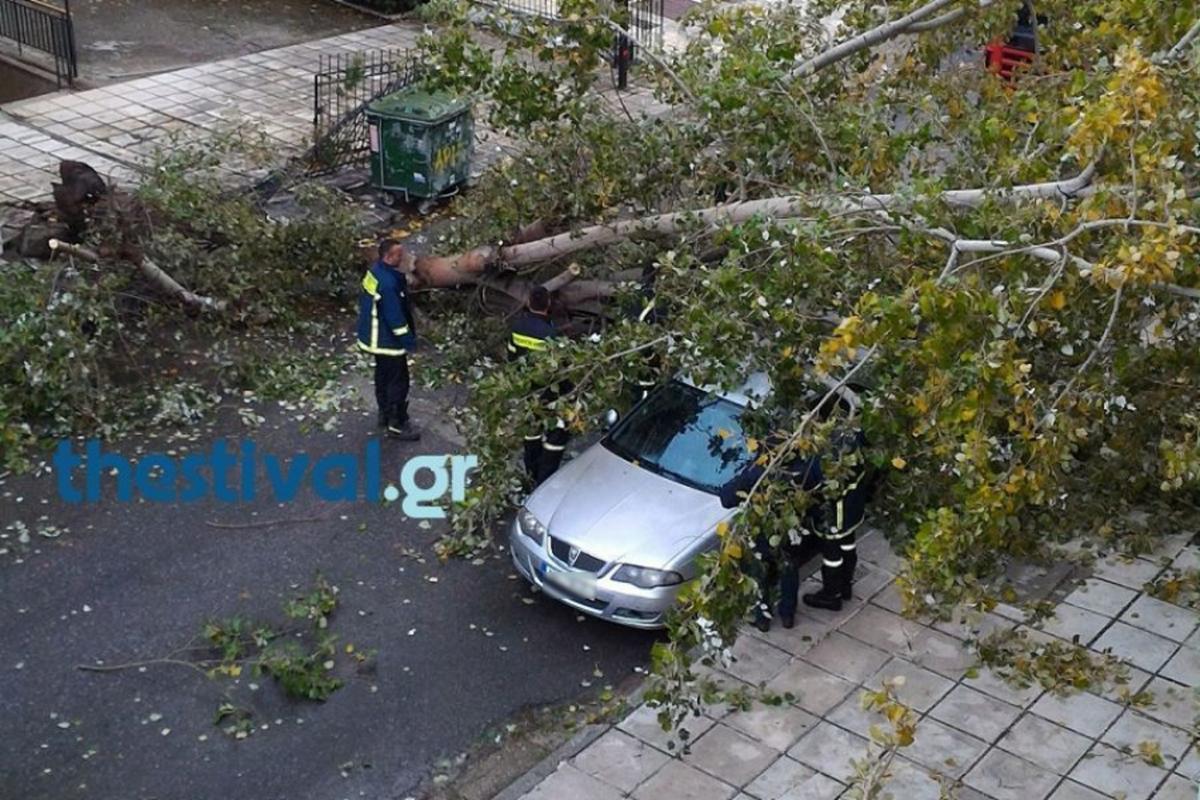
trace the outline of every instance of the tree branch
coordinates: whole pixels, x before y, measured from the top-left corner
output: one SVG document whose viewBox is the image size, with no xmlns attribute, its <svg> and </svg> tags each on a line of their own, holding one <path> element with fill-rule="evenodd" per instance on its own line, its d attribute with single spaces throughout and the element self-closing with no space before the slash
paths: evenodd
<svg viewBox="0 0 1200 800">
<path fill-rule="evenodd" d="M 1184 50 L 1200 35 L 1200 21 L 1199 19 L 1171 49 L 1166 56 L 1166 61 L 1173 61 L 1182 55 Z"/>
<path fill-rule="evenodd" d="M 786 75 L 787 79 L 795 80 L 815 73 L 856 53 L 907 32 L 911 26 L 937 13 L 947 6 L 952 4 L 955 0 L 933 0 L 933 1 L 898 19 L 881 25 L 827 50 L 795 67 Z"/>
<path fill-rule="evenodd" d="M 159 267 L 151 260 L 143 255 L 136 264 L 146 277 L 159 288 L 189 305 L 208 311 L 224 311 L 227 307 L 227 302 L 196 294 L 188 290 L 180 284 L 170 275 Z M 48 245 L 53 252 L 60 251 L 96 264 L 101 260 L 99 254 L 87 248 L 50 238 Z"/>
</svg>

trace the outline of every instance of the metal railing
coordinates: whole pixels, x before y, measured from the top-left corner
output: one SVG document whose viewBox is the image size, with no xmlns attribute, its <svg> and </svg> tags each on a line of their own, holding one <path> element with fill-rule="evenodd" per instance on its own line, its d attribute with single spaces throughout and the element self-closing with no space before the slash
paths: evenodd
<svg viewBox="0 0 1200 800">
<path fill-rule="evenodd" d="M 69 4 L 69 0 L 65 0 L 62 6 L 53 5 L 42 0 L 0 0 L 0 40 L 7 40 L 16 44 L 18 57 L 41 67 L 41 62 L 26 58 L 25 49 L 38 51 L 50 57 L 58 88 L 62 88 L 63 84 L 71 85 L 78 76 L 78 64 L 75 39 Z"/>
<path fill-rule="evenodd" d="M 311 168 L 315 171 L 329 171 L 366 160 L 369 150 L 368 134 L 364 113 L 369 104 L 379 98 L 412 84 L 419 78 L 417 61 L 410 51 L 402 49 L 383 49 L 351 53 L 339 53 L 320 57 L 318 71 L 314 74 L 313 141 Z"/>
<path fill-rule="evenodd" d="M 645 47 L 655 50 L 661 50 L 663 44 L 664 16 L 664 0 L 628 0 L 629 33 L 633 36 L 635 46 L 634 51 L 636 56 L 636 47 Z M 559 18 L 560 0 L 475 0 L 477 5 L 494 8 L 514 13 L 545 17 L 555 19 Z M 619 19 L 624 13 L 624 9 L 614 9 L 611 16 Z M 612 0 L 617 4 L 621 4 L 624 0 Z"/>
</svg>

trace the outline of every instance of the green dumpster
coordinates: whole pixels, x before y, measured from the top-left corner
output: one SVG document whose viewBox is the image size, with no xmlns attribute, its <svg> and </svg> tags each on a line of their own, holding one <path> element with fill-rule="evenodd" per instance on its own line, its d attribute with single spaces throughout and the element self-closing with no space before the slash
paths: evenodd
<svg viewBox="0 0 1200 800">
<path fill-rule="evenodd" d="M 382 98 L 369 105 L 366 111 L 369 139 L 371 181 L 373 186 L 381 191 L 384 202 L 390 206 L 398 200 L 428 200 L 454 193 L 468 178 L 473 145 L 473 120 L 469 101 L 444 92 L 423 90 L 417 85 Z"/>
</svg>

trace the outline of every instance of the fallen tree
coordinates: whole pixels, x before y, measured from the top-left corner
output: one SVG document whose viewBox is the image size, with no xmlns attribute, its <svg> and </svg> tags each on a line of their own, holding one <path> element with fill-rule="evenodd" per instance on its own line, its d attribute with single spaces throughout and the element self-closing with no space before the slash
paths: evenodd
<svg viewBox="0 0 1200 800">
<path fill-rule="evenodd" d="M 1151 546 L 1128 512 L 1153 508 L 1165 521 L 1191 514 L 1200 460 L 1194 399 L 1200 387 L 1200 270 L 1197 266 L 1197 112 L 1195 8 L 1173 7 L 1147 17 L 1138 2 L 1038 2 L 1038 60 L 1029 72 L 1008 82 L 982 69 L 982 45 L 1010 35 L 1018 0 L 878 3 L 818 1 L 801 8 L 705 5 L 696 12 L 685 52 L 645 63 L 673 114 L 618 119 L 584 90 L 616 23 L 589 2 L 566 2 L 562 22 L 525 21 L 500 59 L 474 45 L 461 18 L 426 43 L 425 61 L 449 88 L 478 90 L 489 102 L 490 122 L 527 143 L 523 157 L 500 163 L 459 209 L 469 222 L 443 251 L 418 259 L 418 272 L 429 286 L 461 286 L 505 276 L 546 277 L 572 259 L 589 281 L 611 282 L 619 299 L 635 270 L 665 312 L 646 322 L 617 314 L 598 340 L 561 343 L 540 358 L 498 370 L 481 361 L 473 373 L 472 403 L 461 419 L 484 475 L 459 513 L 447 553 L 483 546 L 518 482 L 519 429 L 538 422 L 535 387 L 568 375 L 576 386 L 553 411 L 580 434 L 621 398 L 623 384 L 656 363 L 662 378 L 681 372 L 707 384 L 729 385 L 757 370 L 768 374 L 775 391 L 762 411 L 746 415 L 739 443 L 769 467 L 683 597 L 669 644 L 656 649 L 652 698 L 673 702 L 703 687 L 687 654 L 693 645 L 719 660 L 758 594 L 747 565 L 756 535 L 777 546 L 793 535 L 811 498 L 773 475 L 793 452 L 822 452 L 830 431 L 807 412 L 811 387 L 869 380 L 862 417 L 875 467 L 888 477 L 873 517 L 910 559 L 900 581 L 909 610 L 937 614 L 994 603 L 1007 559 L 1043 555 L 1053 542 L 1082 534 L 1127 549 Z M 536 220 L 543 234 L 512 238 Z M 482 355 L 466 335 L 468 358 Z"/>
</svg>

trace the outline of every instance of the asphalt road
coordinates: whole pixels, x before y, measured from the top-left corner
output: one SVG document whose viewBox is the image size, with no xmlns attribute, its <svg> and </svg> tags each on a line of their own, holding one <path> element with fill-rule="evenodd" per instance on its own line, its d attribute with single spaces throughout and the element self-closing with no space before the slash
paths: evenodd
<svg viewBox="0 0 1200 800">
<path fill-rule="evenodd" d="M 260 476 L 258 500 L 253 504 L 116 502 L 70 505 L 59 502 L 53 477 L 9 479 L 0 488 L 0 527 L 18 519 L 33 527 L 39 518 L 68 530 L 53 540 L 34 534 L 29 546 L 19 547 L 11 530 L 0 564 L 0 798 L 250 799 L 405 798 L 441 758 L 456 755 L 523 708 L 571 700 L 627 679 L 645 661 L 655 637 L 587 619 L 543 597 L 532 597 L 503 554 L 478 565 L 462 561 L 439 564 L 429 550 L 443 522 L 423 527 L 390 505 L 321 502 L 309 490 L 282 508 L 272 501 Z M 287 699 L 269 677 L 210 678 L 183 665 L 157 664 L 105 673 L 79 671 L 76 664 L 117 664 L 161 657 L 193 640 L 206 619 L 237 614 L 284 623 L 280 604 L 309 585 L 318 570 L 339 586 L 341 603 L 329 626 L 340 642 L 336 670 L 348 683 L 325 703 Z M 352 452 L 373 435 L 370 418 L 356 415 L 334 433 L 304 434 L 278 410 L 255 437 L 259 449 L 282 454 Z M 242 741 L 233 740 L 212 722 L 225 695 L 253 710 L 257 731 Z M 384 443 L 384 475 L 396 475 L 401 458 L 421 453 L 462 452 L 460 447 L 429 431 L 419 445 Z M 363 671 L 344 652 L 346 643 L 378 654 Z M 135 443 L 107 443 L 106 449 L 131 456 Z M 282 520 L 298 521 L 248 527 L 217 527 Z M 191 448 L 207 448 L 215 434 L 202 436 Z M 231 438 L 246 433 L 227 421 Z"/>
</svg>

